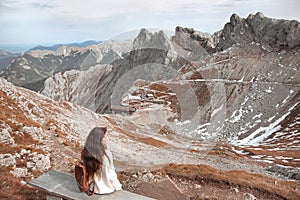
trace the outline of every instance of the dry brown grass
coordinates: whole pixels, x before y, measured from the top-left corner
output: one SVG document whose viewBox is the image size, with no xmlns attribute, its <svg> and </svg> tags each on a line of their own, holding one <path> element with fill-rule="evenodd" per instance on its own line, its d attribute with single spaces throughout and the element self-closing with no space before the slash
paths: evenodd
<svg viewBox="0 0 300 200">
<path fill-rule="evenodd" d="M 21 130 L 23 126 L 34 127 L 40 127 L 42 126 L 38 123 L 27 118 L 25 115 L 24 111 L 19 108 L 19 104 L 13 99 L 6 95 L 6 93 L 1 90 L 0 91 L 0 96 L 4 99 L 0 99 L 0 120 L 6 122 L 12 129 L 12 131 L 19 131 Z M 11 120 L 14 119 L 14 122 Z"/>
<path fill-rule="evenodd" d="M 218 188 L 229 187 L 229 188 L 236 187 L 242 190 L 247 191 L 249 188 L 255 196 L 259 196 L 263 195 L 274 196 L 274 199 L 285 199 L 298 200 L 300 197 L 300 183 L 296 182 L 288 181 L 282 181 L 272 178 L 257 174 L 250 174 L 246 172 L 237 170 L 231 171 L 223 171 L 212 167 L 207 165 L 178 165 L 172 164 L 163 168 L 163 171 L 170 176 L 173 177 L 198 181 L 199 183 L 204 182 L 205 184 L 209 184 L 214 187 L 220 187 Z"/>
<path fill-rule="evenodd" d="M 36 200 L 41 200 L 46 199 L 46 195 L 45 193 L 31 187 L 26 184 L 22 184 L 20 179 L 13 177 L 13 176 L 9 171 L 13 170 L 10 168 L 1 168 L 0 173 L 0 199 L 3 200 L 5 199 L 10 200 L 23 200 L 27 199 Z M 26 180 L 24 181 L 28 181 L 30 180 Z"/>
<path fill-rule="evenodd" d="M 139 138 L 138 141 L 143 143 L 146 144 L 151 145 L 157 147 L 161 147 L 168 146 L 169 144 L 155 139 L 153 138 L 147 137 L 149 138 Z"/>
</svg>

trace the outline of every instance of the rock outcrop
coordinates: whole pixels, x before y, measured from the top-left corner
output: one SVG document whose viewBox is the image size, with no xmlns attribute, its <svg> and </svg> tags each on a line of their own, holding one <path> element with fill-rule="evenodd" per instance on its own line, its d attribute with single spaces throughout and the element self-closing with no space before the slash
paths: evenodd
<svg viewBox="0 0 300 200">
<path fill-rule="evenodd" d="M 148 31 L 148 30 L 144 28 L 140 30 L 140 32 L 133 42 L 133 50 L 142 49 L 158 49 L 168 51 L 172 49 L 172 45 L 169 38 L 168 37 L 163 31 L 155 32 L 154 34 Z"/>
<path fill-rule="evenodd" d="M 266 17 L 261 13 L 259 12 L 254 15 L 249 15 L 245 20 L 234 13 L 230 18 L 230 22 L 226 24 L 221 32 L 219 40 L 217 45 L 217 50 L 220 51 L 224 50 L 230 47 L 234 44 L 246 45 L 252 42 L 260 43 L 266 46 L 267 49 L 268 47 L 275 48 L 285 48 L 287 47 L 292 48 L 300 46 L 300 23 L 295 20 L 274 19 Z"/>
<path fill-rule="evenodd" d="M 207 55 L 215 52 L 215 45 L 213 39 L 209 33 L 203 33 L 190 28 L 183 28 L 179 26 L 175 28 L 175 36 L 172 37 L 172 41 L 175 47 L 175 48 L 179 55 L 190 61 L 197 61 L 201 58 Z"/>
<path fill-rule="evenodd" d="M 105 84 L 99 80 L 101 80 L 106 77 L 110 74 L 112 69 L 112 65 L 104 64 L 102 65 L 98 64 L 98 65 L 91 67 L 87 70 L 83 71 L 75 70 L 67 71 L 63 73 L 57 73 L 45 80 L 44 88 L 40 93 L 51 98 L 57 101 L 67 101 L 72 102 L 85 107 L 95 112 L 99 106 L 103 104 L 102 100 L 101 102 L 96 102 L 96 94 L 98 90 L 98 95 L 102 96 L 105 91 L 110 88 L 100 88 L 98 83 Z"/>
</svg>

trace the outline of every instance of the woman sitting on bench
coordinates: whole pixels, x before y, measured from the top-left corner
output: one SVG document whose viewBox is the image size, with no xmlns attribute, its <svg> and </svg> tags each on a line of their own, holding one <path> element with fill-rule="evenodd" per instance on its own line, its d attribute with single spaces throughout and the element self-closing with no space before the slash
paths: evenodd
<svg viewBox="0 0 300 200">
<path fill-rule="evenodd" d="M 81 158 L 86 168 L 89 175 L 89 182 L 94 182 L 94 192 L 97 194 L 104 194 L 111 193 L 117 190 L 121 190 L 122 186 L 119 181 L 113 164 L 112 153 L 108 150 L 105 137 L 107 129 L 104 127 L 95 127 L 89 134 L 86 141 L 84 148 L 81 154 Z"/>
</svg>

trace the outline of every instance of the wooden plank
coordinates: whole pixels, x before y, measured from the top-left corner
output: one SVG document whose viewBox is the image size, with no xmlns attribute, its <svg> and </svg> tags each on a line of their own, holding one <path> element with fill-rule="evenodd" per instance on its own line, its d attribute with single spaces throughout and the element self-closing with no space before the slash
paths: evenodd
<svg viewBox="0 0 300 200">
<path fill-rule="evenodd" d="M 133 199 L 140 200 L 151 200 L 152 198 L 147 197 L 132 193 L 124 190 L 118 191 L 108 194 L 100 195 L 96 194 L 90 197 L 85 193 L 80 192 L 77 186 L 76 182 L 75 177 L 58 171 L 51 170 L 46 173 L 35 179 L 29 182 L 29 185 L 36 187 L 40 189 L 53 196 L 73 200 L 82 200 L 86 199 L 95 200 L 135 200 Z"/>
</svg>

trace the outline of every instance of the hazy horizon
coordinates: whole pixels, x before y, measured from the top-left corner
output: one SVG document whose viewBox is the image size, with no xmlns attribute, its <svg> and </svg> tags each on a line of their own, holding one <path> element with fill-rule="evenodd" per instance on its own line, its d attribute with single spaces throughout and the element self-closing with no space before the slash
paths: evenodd
<svg viewBox="0 0 300 200">
<path fill-rule="evenodd" d="M 244 18 L 250 14 L 254 14 L 258 12 L 263 12 L 266 17 L 281 19 L 300 20 L 300 14 L 298 11 L 300 4 L 298 0 L 281 0 L 275 1 L 267 0 L 263 1 L 257 0 L 223 0 L 219 1 L 213 0 L 208 1 L 198 0 L 180 0 L 175 2 L 170 0 L 164 0 L 147 2 L 135 0 L 112 0 L 108 2 L 96 0 L 88 0 L 84 1 L 76 0 L 70 1 L 62 0 L 0 0 L 0 49 L 15 52 L 22 52 L 38 45 L 49 46 L 56 44 L 75 43 L 80 43 L 89 40 L 105 41 L 122 33 L 143 28 L 152 28 L 175 31 L 176 26 L 193 28 L 202 32 L 207 32 L 211 34 L 222 29 L 224 25 L 228 22 L 231 15 L 235 13 Z"/>
</svg>

